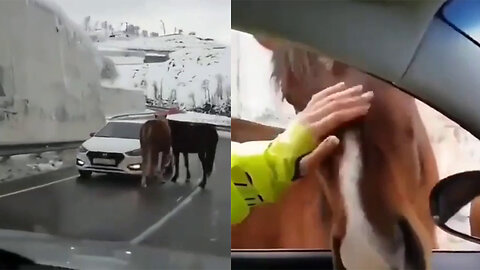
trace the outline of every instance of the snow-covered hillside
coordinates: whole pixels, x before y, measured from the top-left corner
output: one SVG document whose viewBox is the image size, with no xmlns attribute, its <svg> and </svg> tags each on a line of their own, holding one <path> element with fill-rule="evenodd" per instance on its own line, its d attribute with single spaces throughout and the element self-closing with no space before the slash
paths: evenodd
<svg viewBox="0 0 480 270">
<path fill-rule="evenodd" d="M 229 116 L 230 112 L 230 48 L 209 39 L 204 39 L 193 35 L 175 34 L 156 37 L 108 37 L 95 43 L 100 52 L 112 60 L 115 65 L 118 75 L 115 79 L 104 79 L 102 82 L 103 86 L 143 91 L 147 98 L 147 104 L 165 106 L 178 106 L 188 110 L 205 111 L 205 108 L 214 107 L 210 112 Z"/>
</svg>

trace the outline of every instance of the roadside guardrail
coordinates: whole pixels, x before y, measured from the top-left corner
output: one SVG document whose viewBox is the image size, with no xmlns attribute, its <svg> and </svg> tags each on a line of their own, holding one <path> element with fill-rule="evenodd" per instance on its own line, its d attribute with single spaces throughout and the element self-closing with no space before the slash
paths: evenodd
<svg viewBox="0 0 480 270">
<path fill-rule="evenodd" d="M 78 140 L 76 141 L 54 142 L 41 143 L 23 144 L 0 145 L 0 156 L 4 157 L 5 156 L 9 156 L 25 154 L 34 154 L 52 151 L 56 151 L 69 149 L 73 149 L 79 147 L 85 140 Z"/>
</svg>

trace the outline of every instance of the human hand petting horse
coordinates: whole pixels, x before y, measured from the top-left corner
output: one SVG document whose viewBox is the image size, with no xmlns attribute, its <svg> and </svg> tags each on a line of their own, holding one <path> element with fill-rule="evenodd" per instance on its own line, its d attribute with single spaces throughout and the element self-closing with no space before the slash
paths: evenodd
<svg viewBox="0 0 480 270">
<path fill-rule="evenodd" d="M 370 102 L 373 97 L 373 91 L 364 92 L 362 84 L 350 88 L 346 88 L 345 83 L 341 82 L 315 94 L 308 103 L 305 109 L 295 116 L 297 121 L 308 128 L 317 142 L 320 141 L 316 149 L 300 160 L 300 171 L 301 175 L 306 175 L 312 171 L 317 171 L 321 161 L 330 155 L 339 143 L 339 139 L 335 136 L 330 134 L 347 123 L 365 115 L 370 107 Z"/>
<path fill-rule="evenodd" d="M 262 171 L 277 170 L 270 175 L 275 175 L 276 180 L 266 177 L 254 177 L 252 185 L 255 190 L 268 185 L 272 190 L 259 191 L 258 198 L 263 202 L 269 200 L 275 202 L 275 199 L 267 198 L 269 192 L 280 194 L 293 179 L 291 173 L 294 165 L 284 163 L 293 163 L 299 159 L 299 167 L 294 178 L 298 178 L 317 170 L 323 160 L 328 158 L 339 143 L 339 139 L 334 136 L 328 136 L 344 125 L 359 118 L 367 113 L 373 96 L 372 92 L 364 92 L 361 84 L 347 89 L 344 83 L 339 83 L 321 91 L 312 97 L 303 111 L 298 114 L 287 130 L 278 136 L 279 131 L 274 128 L 267 129 L 262 125 L 245 122 L 239 123 L 238 127 L 247 129 L 256 134 L 263 134 L 263 139 L 276 139 L 270 143 L 268 149 L 259 152 L 256 144 L 240 144 L 241 151 L 236 153 L 236 144 L 232 144 L 232 224 L 238 223 L 247 216 L 249 211 L 245 207 L 245 201 L 248 200 L 248 207 L 254 204 L 250 188 L 239 179 L 253 170 Z M 232 137 L 241 142 L 248 141 L 249 133 L 241 130 L 232 130 Z M 245 186 L 248 194 L 244 196 L 237 193 L 242 191 Z M 255 153 L 249 154 L 250 145 Z M 305 151 L 310 152 L 301 157 Z M 279 166 L 271 165 L 278 162 Z M 267 163 L 257 161 L 268 161 Z M 267 133 L 270 137 L 265 137 Z M 286 148 L 286 152 L 282 153 Z"/>
</svg>

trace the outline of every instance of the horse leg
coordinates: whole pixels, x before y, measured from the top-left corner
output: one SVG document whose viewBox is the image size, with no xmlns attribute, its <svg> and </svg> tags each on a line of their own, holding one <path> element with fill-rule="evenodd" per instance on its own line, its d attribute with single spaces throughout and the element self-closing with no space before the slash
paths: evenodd
<svg viewBox="0 0 480 270">
<path fill-rule="evenodd" d="M 151 170 L 152 164 L 152 159 L 151 161 L 152 155 L 152 150 L 150 149 L 146 149 L 144 156 L 143 154 L 142 167 L 142 172 L 141 187 L 146 188 L 147 186 L 147 177 L 149 178 Z"/>
<path fill-rule="evenodd" d="M 183 152 L 184 161 L 187 175 L 186 178 L 186 182 L 189 182 L 190 180 L 191 174 L 190 176 L 189 165 L 188 153 L 187 152 Z"/>
<path fill-rule="evenodd" d="M 175 151 L 173 152 L 175 163 L 175 173 L 171 181 L 174 182 L 176 182 L 177 179 L 179 174 L 179 154 L 181 154 L 177 151 Z"/>
<path fill-rule="evenodd" d="M 153 162 L 152 170 L 150 176 L 151 174 L 151 180 L 156 181 L 157 179 L 157 173 L 159 165 L 159 160 L 161 152 L 157 151 L 154 151 L 156 152 L 152 154 L 152 164 Z"/>
<path fill-rule="evenodd" d="M 159 175 L 159 176 L 162 182 L 164 182 L 163 176 L 164 174 L 164 163 L 166 162 L 168 151 L 166 155 L 163 151 L 159 153 L 160 168 Z"/>
<path fill-rule="evenodd" d="M 202 179 L 199 185 L 202 189 L 204 189 L 206 184 L 206 176 L 207 178 L 206 171 L 206 165 L 207 167 L 205 155 L 203 152 L 201 152 L 198 154 L 202 165 Z"/>
</svg>

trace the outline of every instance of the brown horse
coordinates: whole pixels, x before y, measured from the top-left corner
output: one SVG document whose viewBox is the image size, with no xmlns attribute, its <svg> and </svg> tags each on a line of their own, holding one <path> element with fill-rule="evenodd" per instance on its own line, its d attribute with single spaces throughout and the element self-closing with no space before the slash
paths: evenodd
<svg viewBox="0 0 480 270">
<path fill-rule="evenodd" d="M 219 138 L 218 133 L 215 126 L 210 124 L 179 121 L 167 119 L 168 115 L 183 113 L 185 112 L 175 108 L 165 111 L 160 111 L 155 113 L 155 118 L 161 121 L 164 129 L 168 128 L 168 139 L 165 130 L 162 134 L 158 133 L 156 138 L 153 134 L 158 145 L 163 144 L 166 146 L 168 144 L 171 150 L 167 156 L 167 164 L 162 163 L 162 171 L 165 166 L 170 171 L 175 163 L 175 171 L 170 181 L 176 182 L 179 175 L 179 154 L 183 154 L 186 171 L 186 182 L 189 182 L 191 176 L 189 168 L 189 153 L 197 153 L 203 169 L 201 180 L 199 185 L 202 189 L 206 187 L 207 178 L 211 175 L 213 171 L 217 145 Z M 158 158 L 152 162 L 158 164 Z"/>
<path fill-rule="evenodd" d="M 148 181 L 153 178 L 156 178 L 156 170 L 158 166 L 159 157 L 161 153 L 160 174 L 163 177 L 165 169 L 171 170 L 173 165 L 171 146 L 172 144 L 170 130 L 167 119 L 163 117 L 157 117 L 153 120 L 149 120 L 142 125 L 140 132 L 140 139 L 142 158 L 142 175 L 141 186 L 146 187 Z"/>
<path fill-rule="evenodd" d="M 476 197 L 471 203 L 470 212 L 470 227 L 471 235 L 475 237 L 480 238 L 480 197 Z"/>
<path fill-rule="evenodd" d="M 438 180 L 436 161 L 426 132 L 413 98 L 386 82 L 310 51 L 276 47 L 273 54 L 274 66 L 274 77 L 279 78 L 283 95 L 298 113 L 303 110 L 313 94 L 342 80 L 348 86 L 362 84 L 366 90 L 372 90 L 375 94 L 368 114 L 363 119 L 338 130 L 337 135 L 341 140 L 340 150 L 316 171 L 295 182 L 278 203 L 255 208 L 249 217 L 241 224 L 232 227 L 232 248 L 328 248 L 333 250 L 336 268 L 366 269 L 387 268 L 399 268 L 423 269 L 429 268 L 431 251 L 437 245 L 434 224 L 429 212 L 428 194 Z M 284 63 L 303 56 L 303 59 L 286 67 Z"/>
</svg>

